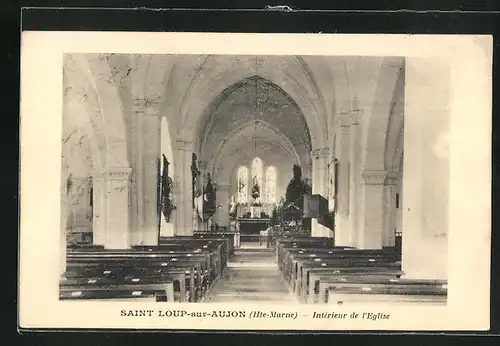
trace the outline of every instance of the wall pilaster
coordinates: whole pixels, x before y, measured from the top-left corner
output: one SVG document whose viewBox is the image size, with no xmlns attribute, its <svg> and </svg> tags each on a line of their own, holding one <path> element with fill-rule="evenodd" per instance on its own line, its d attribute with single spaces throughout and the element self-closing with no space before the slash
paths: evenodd
<svg viewBox="0 0 500 346">
<path fill-rule="evenodd" d="M 312 193 L 321 195 L 326 199 L 328 195 L 328 160 L 330 156 L 329 148 L 318 148 L 311 151 L 312 159 Z M 326 227 L 318 223 L 317 219 L 313 218 L 311 221 L 311 235 L 314 237 L 333 237 L 333 232 Z"/>
<path fill-rule="evenodd" d="M 100 178 L 106 192 L 102 201 L 105 213 L 102 224 L 106 236 L 104 238 L 104 247 L 110 249 L 125 249 L 130 247 L 131 243 L 131 235 L 129 221 L 129 195 L 131 167 L 108 167 L 102 172 Z"/>
<path fill-rule="evenodd" d="M 338 209 L 335 215 L 336 219 L 335 234 L 335 244 L 341 246 L 354 246 L 354 236 L 351 223 L 349 222 L 350 212 L 350 172 L 352 168 L 350 162 L 351 156 L 350 152 L 351 150 L 350 135 L 351 117 L 345 113 L 337 116 L 336 128 L 339 146 L 335 146 L 339 148 L 338 159 L 339 160 L 338 167 Z"/>
<path fill-rule="evenodd" d="M 174 204 L 177 208 L 174 212 L 174 232 L 176 236 L 188 236 L 193 235 L 192 201 L 192 183 L 191 164 L 193 148 L 192 142 L 183 140 L 176 140 L 173 152 L 175 165 L 175 174 L 174 179 L 177 189 L 175 189 Z"/>
</svg>

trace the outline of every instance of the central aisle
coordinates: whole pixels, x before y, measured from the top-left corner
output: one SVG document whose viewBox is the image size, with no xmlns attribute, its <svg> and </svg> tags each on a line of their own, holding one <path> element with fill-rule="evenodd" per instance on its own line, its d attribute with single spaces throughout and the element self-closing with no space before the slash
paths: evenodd
<svg viewBox="0 0 500 346">
<path fill-rule="evenodd" d="M 279 303 L 296 303 L 298 302 L 289 289 L 285 281 L 282 277 L 277 267 L 275 251 L 267 248 L 242 244 L 241 248 L 235 249 L 235 253 L 230 260 L 221 278 L 212 288 L 203 301 L 204 303 L 221 302 L 236 302 L 253 301 Z"/>
</svg>

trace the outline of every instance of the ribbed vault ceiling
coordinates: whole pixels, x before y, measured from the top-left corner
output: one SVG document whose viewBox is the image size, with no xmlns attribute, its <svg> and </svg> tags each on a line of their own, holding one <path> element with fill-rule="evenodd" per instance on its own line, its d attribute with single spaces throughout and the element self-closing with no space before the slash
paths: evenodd
<svg viewBox="0 0 500 346">
<path fill-rule="evenodd" d="M 273 157 L 280 162 L 308 164 L 310 159 L 311 145 L 309 130 L 302 114 L 294 101 L 281 89 L 265 79 L 255 76 L 238 83 L 223 91 L 214 102 L 214 111 L 208 118 L 202 134 L 201 158 L 209 164 L 213 172 L 225 180 L 229 178 L 227 173 L 221 176 L 221 172 L 230 172 L 235 165 L 244 164 L 250 157 L 259 156 L 265 161 L 274 161 L 265 158 Z"/>
</svg>

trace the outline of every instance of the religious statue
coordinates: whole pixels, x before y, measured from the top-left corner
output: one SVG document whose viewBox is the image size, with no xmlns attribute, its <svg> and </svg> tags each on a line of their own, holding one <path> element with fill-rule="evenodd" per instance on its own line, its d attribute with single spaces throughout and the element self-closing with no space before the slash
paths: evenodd
<svg viewBox="0 0 500 346">
<path fill-rule="evenodd" d="M 229 216 L 230 220 L 235 220 L 237 216 L 237 204 L 236 204 L 234 196 L 231 196 L 231 199 L 229 209 Z"/>
<path fill-rule="evenodd" d="M 203 216 L 203 217 L 205 221 L 209 219 L 215 214 L 216 208 L 216 192 L 211 180 L 210 174 L 208 174 L 207 177 L 207 183 L 206 187 L 204 191 Z"/>
<path fill-rule="evenodd" d="M 254 175 L 253 180 L 252 192 L 251 196 L 256 200 L 260 197 L 260 189 L 257 178 Z"/>
<path fill-rule="evenodd" d="M 201 196 L 201 190 L 199 182 L 200 171 L 197 166 L 196 161 L 197 163 L 197 156 L 194 152 L 192 155 L 191 174 L 192 172 L 192 207 L 195 208 L 196 206 L 195 198 Z"/>
</svg>

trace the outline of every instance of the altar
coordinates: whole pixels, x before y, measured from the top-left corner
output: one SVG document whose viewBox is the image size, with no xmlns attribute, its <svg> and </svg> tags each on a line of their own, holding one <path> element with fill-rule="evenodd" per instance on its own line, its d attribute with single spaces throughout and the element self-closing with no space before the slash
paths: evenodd
<svg viewBox="0 0 500 346">
<path fill-rule="evenodd" d="M 271 218 L 238 218 L 238 224 L 240 235 L 241 242 L 259 242 L 260 232 L 265 231 L 271 224 Z"/>
</svg>

